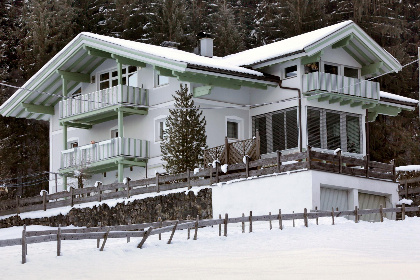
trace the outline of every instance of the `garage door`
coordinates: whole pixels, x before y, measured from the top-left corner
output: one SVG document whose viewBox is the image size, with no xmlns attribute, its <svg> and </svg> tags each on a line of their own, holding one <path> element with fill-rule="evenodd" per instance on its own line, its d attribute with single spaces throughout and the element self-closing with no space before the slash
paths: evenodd
<svg viewBox="0 0 420 280">
<path fill-rule="evenodd" d="M 321 194 L 320 200 L 321 204 L 320 209 L 321 210 L 331 211 L 333 207 L 335 209 L 337 208 L 340 210 L 348 210 L 348 192 L 347 190 L 335 189 L 331 188 L 321 187 L 320 190 L 320 196 Z"/>
<path fill-rule="evenodd" d="M 384 196 L 362 193 L 359 192 L 358 198 L 359 200 L 359 209 L 379 209 L 382 204 L 385 209 L 386 205 L 386 197 Z M 361 216 L 360 219 L 364 221 L 373 221 L 377 222 L 380 221 L 380 215 L 381 214 L 378 213 L 374 214 L 366 214 Z"/>
</svg>

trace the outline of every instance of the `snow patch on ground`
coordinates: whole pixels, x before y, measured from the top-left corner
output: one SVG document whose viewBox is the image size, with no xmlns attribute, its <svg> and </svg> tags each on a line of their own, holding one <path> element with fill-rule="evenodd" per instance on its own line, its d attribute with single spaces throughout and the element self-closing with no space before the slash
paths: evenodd
<svg viewBox="0 0 420 280">
<path fill-rule="evenodd" d="M 420 165 L 409 165 L 405 166 L 402 166 L 396 167 L 396 171 L 410 172 L 413 171 L 420 171 Z"/>
</svg>

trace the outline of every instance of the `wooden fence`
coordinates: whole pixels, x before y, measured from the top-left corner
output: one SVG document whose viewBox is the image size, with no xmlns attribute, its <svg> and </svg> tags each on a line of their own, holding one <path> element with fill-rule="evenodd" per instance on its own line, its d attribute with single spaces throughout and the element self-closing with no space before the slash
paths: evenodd
<svg viewBox="0 0 420 280">
<path fill-rule="evenodd" d="M 395 165 L 369 161 L 368 157 L 361 159 L 343 156 L 339 153 L 335 155 L 313 151 L 309 148 L 306 152 L 283 155 L 278 151 L 276 157 L 250 161 L 248 157 L 245 163 L 239 163 L 227 166 L 227 173 L 222 172 L 220 164 L 215 168 L 211 166 L 194 174 L 189 169 L 187 172 L 173 175 L 166 175 L 156 174 L 156 177 L 131 181 L 126 184 L 120 183 L 77 189 L 70 188 L 70 191 L 66 191 L 34 197 L 3 201 L 0 206 L 5 210 L 0 211 L 0 216 L 40 210 L 44 210 L 88 202 L 119 198 L 129 198 L 134 195 L 144 194 L 195 186 L 207 186 L 217 183 L 238 179 L 306 169 L 330 172 L 363 177 L 395 181 Z"/>
<path fill-rule="evenodd" d="M 399 179 L 399 184 L 398 191 L 400 199 L 404 198 L 409 199 L 413 201 L 414 205 L 420 205 L 420 177 L 413 177 L 415 178 Z"/>
<path fill-rule="evenodd" d="M 401 208 L 383 208 L 381 204 L 380 209 L 367 209 L 361 210 L 355 207 L 355 210 L 335 211 L 333 207 L 331 211 L 314 211 L 308 212 L 306 207 L 302 213 L 282 214 L 280 208 L 278 214 L 271 214 L 271 212 L 267 215 L 253 216 L 251 210 L 249 216 L 229 218 L 227 213 L 223 220 L 220 214 L 218 219 L 211 219 L 199 220 L 198 215 L 196 220 L 171 221 L 148 223 L 143 224 L 75 229 L 63 229 L 40 231 L 26 231 L 25 225 L 20 238 L 4 240 L 0 240 L 0 247 L 22 245 L 22 264 L 26 263 L 27 247 L 28 244 L 57 241 L 57 256 L 61 255 L 61 240 L 74 240 L 97 239 L 97 248 L 103 251 L 108 238 L 126 238 L 129 243 L 131 237 L 140 237 L 142 238 L 137 247 L 141 249 L 148 237 L 158 234 L 161 241 L 161 233 L 172 232 L 167 243 L 171 243 L 176 230 L 187 230 L 187 239 L 190 239 L 190 230 L 194 228 L 194 240 L 198 239 L 198 229 L 204 227 L 219 226 L 219 236 L 221 236 L 223 224 L 223 235 L 227 237 L 228 233 L 228 224 L 238 223 L 242 223 L 242 233 L 245 233 L 245 223 L 249 223 L 249 232 L 252 232 L 253 222 L 262 221 L 268 221 L 270 231 L 273 226 L 273 221 L 278 221 L 278 226 L 281 231 L 284 228 L 283 221 L 292 220 L 295 227 L 295 220 L 302 219 L 306 228 L 309 224 L 308 219 L 315 219 L 318 226 L 318 218 L 325 217 L 332 217 L 332 225 L 334 225 L 336 217 L 345 216 L 353 216 L 356 223 L 360 220 L 360 215 L 367 214 L 379 213 L 383 223 L 385 213 L 400 213 L 403 221 L 407 212 L 414 211 L 420 211 L 420 207 L 407 207 L 403 204 Z M 100 239 L 104 240 L 100 247 Z"/>
<path fill-rule="evenodd" d="M 218 160 L 220 164 L 235 164 L 243 162 L 243 157 L 248 156 L 251 161 L 260 159 L 260 138 L 258 130 L 255 138 L 229 143 L 227 137 L 225 137 L 225 144 L 220 146 L 213 147 L 204 151 L 204 167 L 206 168 L 216 160 Z"/>
</svg>

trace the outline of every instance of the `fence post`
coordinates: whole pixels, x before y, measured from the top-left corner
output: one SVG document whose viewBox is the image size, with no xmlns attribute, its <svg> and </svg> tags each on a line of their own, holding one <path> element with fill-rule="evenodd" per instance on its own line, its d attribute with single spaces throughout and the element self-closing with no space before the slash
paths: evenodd
<svg viewBox="0 0 420 280">
<path fill-rule="evenodd" d="M 404 219 L 405 221 L 405 203 L 402 204 L 402 209 L 401 210 L 402 216 L 401 216 L 403 221 Z"/>
<path fill-rule="evenodd" d="M 58 191 L 58 174 L 57 173 L 53 174 L 55 175 L 55 193 L 59 192 Z M 57 202 L 57 199 L 56 200 Z"/>
<path fill-rule="evenodd" d="M 358 223 L 358 208 L 356 205 L 355 208 L 354 212 L 355 218 L 355 223 Z"/>
<path fill-rule="evenodd" d="M 212 183 L 213 179 L 213 168 L 212 164 L 210 164 L 209 173 L 210 181 L 210 185 L 212 185 L 213 181 Z"/>
<path fill-rule="evenodd" d="M 219 236 L 221 236 L 221 223 L 219 223 Z M 221 218 L 221 214 L 219 214 L 219 221 Z"/>
<path fill-rule="evenodd" d="M 130 198 L 130 180 L 127 179 L 127 198 Z"/>
<path fill-rule="evenodd" d="M 216 183 L 219 183 L 219 162 L 216 161 Z"/>
<path fill-rule="evenodd" d="M 394 158 L 391 162 L 392 166 L 392 172 L 393 178 L 393 182 L 396 182 L 396 171 L 395 160 Z"/>
<path fill-rule="evenodd" d="M 308 164 L 307 162 L 308 169 L 311 169 L 311 148 L 312 150 L 311 146 L 308 145 L 307 148 L 307 158 Z"/>
<path fill-rule="evenodd" d="M 278 149 L 277 152 L 277 173 L 281 173 L 281 153 Z"/>
<path fill-rule="evenodd" d="M 57 256 L 60 256 L 61 254 L 61 224 L 60 224 L 57 231 Z"/>
<path fill-rule="evenodd" d="M 26 229 L 24 226 L 24 229 L 22 231 L 22 238 L 21 242 L 22 246 L 22 264 L 25 264 L 26 262 L 26 253 L 27 255 L 26 248 L 27 248 L 26 245 Z"/>
<path fill-rule="evenodd" d="M 370 158 L 368 153 L 365 157 L 365 171 L 366 175 L 365 173 L 366 178 L 369 178 L 369 160 Z"/>
<path fill-rule="evenodd" d="M 250 211 L 249 218 L 249 232 L 252 232 L 252 211 Z"/>
<path fill-rule="evenodd" d="M 101 202 L 102 198 L 102 190 L 101 189 L 102 183 L 98 183 L 97 185 L 97 189 L 99 196 L 99 202 Z"/>
<path fill-rule="evenodd" d="M 256 152 L 256 160 L 260 159 L 260 138 L 259 131 L 257 128 L 256 133 L 256 149 L 257 147 Z"/>
<path fill-rule="evenodd" d="M 177 227 L 177 225 L 179 221 L 176 221 L 176 222 L 172 230 L 172 232 L 170 238 L 167 243 L 167 244 L 171 244 L 171 242 L 172 240 Z M 151 232 L 151 228 L 149 229 Z M 151 233 L 149 231 L 147 232 Z"/>
<path fill-rule="evenodd" d="M 340 149 L 337 153 L 337 154 L 339 158 L 339 173 L 341 174 L 343 172 L 342 159 L 342 152 Z"/>
<path fill-rule="evenodd" d="M 229 147 L 228 138 L 226 135 L 225 140 L 225 164 L 229 164 Z"/>
<path fill-rule="evenodd" d="M 195 227 L 195 231 L 193 240 L 197 240 L 198 229 L 199 219 L 199 215 L 197 215 L 196 220 Z"/>
<path fill-rule="evenodd" d="M 25 244 L 26 256 L 28 253 L 28 244 L 27 243 Z M 25 231 L 26 233 L 26 225 L 25 223 L 23 227 Z"/>
<path fill-rule="evenodd" d="M 383 210 L 383 206 L 384 205 L 380 204 L 380 221 L 383 222 L 384 215 Z"/>
<path fill-rule="evenodd" d="M 271 212 L 269 212 L 269 224 L 270 230 L 272 230 L 272 226 L 271 217 Z"/>
<path fill-rule="evenodd" d="M 188 232 L 187 236 L 187 239 L 190 239 L 190 227 L 188 225 L 187 234 Z M 190 215 L 187 215 L 187 221 L 190 221 L 191 219 Z"/>
<path fill-rule="evenodd" d="M 334 222 L 334 207 L 332 207 L 332 213 L 331 211 L 332 221 L 332 225 L 336 224 Z"/>
<path fill-rule="evenodd" d="M 305 227 L 308 227 L 308 221 L 307 208 L 304 208 L 304 223 Z"/>
<path fill-rule="evenodd" d="M 97 248 L 99 248 L 100 242 L 100 238 L 98 238 L 97 241 Z M 101 222 L 98 222 L 98 227 L 101 227 Z"/>
<path fill-rule="evenodd" d="M 188 190 L 192 189 L 191 188 L 190 177 L 190 168 L 187 168 L 187 172 L 186 170 L 187 176 L 187 182 Z"/>
<path fill-rule="evenodd" d="M 140 250 L 148 237 L 150 233 L 153 229 L 152 227 L 148 227 L 150 228 L 145 232 L 141 241 L 138 245 L 137 248 L 140 248 Z M 172 236 L 173 236 L 172 234 L 171 238 L 172 240 Z"/>
<path fill-rule="evenodd" d="M 156 183 L 157 193 L 161 192 L 160 191 L 159 182 L 159 173 L 156 173 Z"/>
<path fill-rule="evenodd" d="M 107 231 L 104 235 L 104 240 L 100 249 L 100 251 L 103 251 L 108 237 L 109 231 L 110 233 L 110 229 L 109 227 Z"/>
<path fill-rule="evenodd" d="M 279 209 L 279 229 L 282 230 L 283 230 L 282 220 L 282 216 L 281 209 Z"/>
<path fill-rule="evenodd" d="M 228 219 L 228 215 L 229 214 L 225 213 L 224 226 L 224 236 L 227 237 L 227 229 Z"/>
<path fill-rule="evenodd" d="M 295 227 L 295 221 L 294 217 L 295 217 L 294 215 L 292 220 L 293 222 L 293 227 Z M 294 211 L 291 212 L 294 214 Z"/>
<path fill-rule="evenodd" d="M 75 206 L 74 205 L 74 193 L 73 195 L 74 191 L 74 188 L 72 187 L 70 187 L 70 191 L 71 201 L 71 207 Z"/>
<path fill-rule="evenodd" d="M 162 228 L 162 219 L 163 218 L 159 217 L 158 216 L 159 228 Z M 161 233 L 159 233 L 159 240 L 161 240 Z"/>
<path fill-rule="evenodd" d="M 20 196 L 18 195 L 16 195 L 16 212 L 18 216 L 20 213 L 20 208 L 19 210 L 20 206 Z"/>
<path fill-rule="evenodd" d="M 316 219 L 316 225 L 318 225 L 318 209 L 316 205 L 315 210 L 317 214 Z"/>
<path fill-rule="evenodd" d="M 47 205 L 46 207 L 47 199 L 47 192 L 45 191 L 43 191 L 43 210 L 46 211 Z"/>
<path fill-rule="evenodd" d="M 242 222 L 242 233 L 245 233 L 245 227 L 244 216 L 245 218 L 244 213 L 242 213 L 242 219 L 243 217 Z"/>
<path fill-rule="evenodd" d="M 249 175 L 249 157 L 247 156 L 245 156 L 246 160 L 246 176 L 248 179 Z"/>
</svg>

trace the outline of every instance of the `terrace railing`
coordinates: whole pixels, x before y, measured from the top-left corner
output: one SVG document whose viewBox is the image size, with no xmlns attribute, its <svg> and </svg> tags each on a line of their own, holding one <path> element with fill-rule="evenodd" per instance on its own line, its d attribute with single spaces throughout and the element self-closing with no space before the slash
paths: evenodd
<svg viewBox="0 0 420 280">
<path fill-rule="evenodd" d="M 86 94 L 64 100 L 59 102 L 60 114 L 60 118 L 66 118 L 77 115 L 121 104 L 128 106 L 148 106 L 148 91 L 145 89 L 123 85 L 118 85 L 116 86 Z"/>
<path fill-rule="evenodd" d="M 323 91 L 327 92 L 344 94 L 357 97 L 369 98 L 370 99 L 379 100 L 379 92 L 380 90 L 379 83 L 360 79 L 337 75 L 328 73 L 318 72 L 314 72 L 312 73 L 304 74 L 302 87 L 303 93 L 314 91 Z"/>
<path fill-rule="evenodd" d="M 78 147 L 62 151 L 61 160 L 61 168 L 67 168 L 85 166 L 93 163 L 120 156 L 123 156 L 137 158 L 149 158 L 149 148 L 150 144 L 149 141 L 122 137 L 118 137 L 88 145 Z"/>
</svg>

